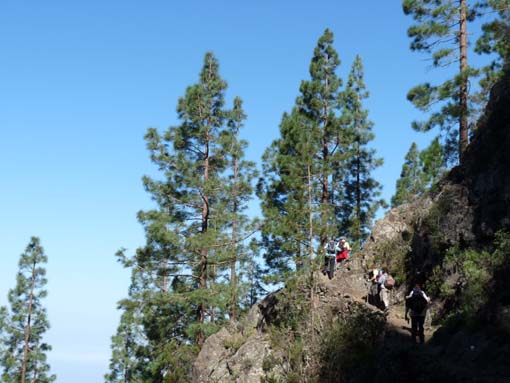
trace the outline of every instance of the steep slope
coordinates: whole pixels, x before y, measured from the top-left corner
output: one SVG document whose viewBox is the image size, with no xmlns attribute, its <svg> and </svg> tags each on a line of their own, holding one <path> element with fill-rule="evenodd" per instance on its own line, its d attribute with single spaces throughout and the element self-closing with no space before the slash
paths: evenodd
<svg viewBox="0 0 510 383">
<path fill-rule="evenodd" d="M 510 382 L 510 374 L 510 235 L 496 233 L 510 229 L 510 77 L 494 86 L 488 106 L 466 155 L 465 163 L 449 172 L 431 193 L 410 203 L 391 210 L 383 219 L 377 222 L 362 251 L 340 270 L 332 281 L 317 273 L 311 281 L 305 276 L 289 282 L 286 288 L 268 296 L 251 310 L 247 318 L 234 329 L 224 329 L 207 340 L 194 365 L 193 378 L 194 383 L 209 382 L 407 382 Z M 426 280 L 426 288 L 434 300 L 427 319 L 427 344 L 419 348 L 411 343 L 409 326 L 403 319 L 405 294 L 418 278 Z M 386 314 L 366 303 L 366 272 L 372 265 L 387 266 L 398 283 L 391 296 L 392 308 Z"/>
<path fill-rule="evenodd" d="M 384 315 L 379 310 L 366 304 L 364 297 L 366 290 L 364 275 L 362 270 L 352 264 L 340 270 L 332 281 L 319 273 L 315 275 L 314 302 L 305 299 L 310 296 L 310 286 L 306 278 L 296 280 L 293 285 L 269 295 L 257 305 L 253 306 L 245 320 L 235 329 L 224 329 L 207 339 L 194 365 L 193 374 L 193 382 L 234 382 L 253 383 L 263 381 L 272 382 L 271 377 L 283 379 L 298 360 L 292 360 L 293 355 L 284 355 L 288 350 L 282 349 L 282 346 L 291 346 L 285 342 L 293 338 L 291 334 L 286 335 L 286 331 L 304 332 L 299 338 L 306 337 L 306 324 L 313 315 L 314 330 L 315 336 L 320 337 L 322 332 L 327 330 L 331 322 L 346 315 L 351 316 L 359 314 L 371 321 L 384 324 Z M 299 362 L 309 363 L 304 355 L 311 352 L 304 344 L 302 348 L 303 355 L 298 357 Z M 300 323 L 293 325 L 291 317 L 298 317 Z M 307 306 L 313 303 L 313 309 Z M 281 335 L 288 339 L 280 339 Z"/>
</svg>

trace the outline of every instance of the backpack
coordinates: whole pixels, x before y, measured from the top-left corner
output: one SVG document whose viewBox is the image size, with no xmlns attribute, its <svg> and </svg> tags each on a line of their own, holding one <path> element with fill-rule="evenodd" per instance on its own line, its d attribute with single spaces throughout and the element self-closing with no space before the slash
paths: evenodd
<svg viewBox="0 0 510 383">
<path fill-rule="evenodd" d="M 394 285 L 395 285 L 395 281 L 393 277 L 392 276 L 388 274 L 386 279 L 384 283 L 384 287 L 389 290 L 393 289 Z"/>
<path fill-rule="evenodd" d="M 419 313 L 423 312 L 426 308 L 428 303 L 423 294 L 421 290 L 415 288 L 411 297 L 406 300 L 406 305 L 415 313 Z"/>
<path fill-rule="evenodd" d="M 329 240 L 327 246 L 326 250 L 327 254 L 325 255 L 332 257 L 330 256 L 335 256 L 336 252 L 335 247 L 335 241 L 331 240 Z"/>
</svg>

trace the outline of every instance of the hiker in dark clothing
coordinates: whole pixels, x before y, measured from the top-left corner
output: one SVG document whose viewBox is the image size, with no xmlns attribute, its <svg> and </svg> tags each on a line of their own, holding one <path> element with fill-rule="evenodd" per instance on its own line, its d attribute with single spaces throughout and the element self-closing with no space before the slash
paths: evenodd
<svg viewBox="0 0 510 383">
<path fill-rule="evenodd" d="M 380 274 L 380 269 L 373 265 L 370 269 L 368 281 L 370 283 L 368 292 L 367 297 L 367 303 L 379 307 L 380 304 L 379 299 L 379 291 L 378 278 Z"/>
<path fill-rule="evenodd" d="M 421 344 L 425 343 L 424 342 L 424 325 L 427 309 L 428 304 L 430 301 L 430 299 L 425 293 L 422 289 L 421 283 L 417 283 L 411 292 L 406 298 L 406 305 L 405 320 L 409 322 L 408 312 L 410 312 L 411 320 L 412 338 L 415 343 L 417 335 Z"/>
</svg>

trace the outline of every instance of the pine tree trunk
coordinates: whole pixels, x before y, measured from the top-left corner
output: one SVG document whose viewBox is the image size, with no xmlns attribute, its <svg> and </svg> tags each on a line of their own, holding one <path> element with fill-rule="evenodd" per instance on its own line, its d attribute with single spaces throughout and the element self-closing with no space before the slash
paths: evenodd
<svg viewBox="0 0 510 383">
<path fill-rule="evenodd" d="M 468 79 L 464 75 L 468 67 L 467 62 L 467 7 L 466 0 L 460 0 L 460 33 L 459 37 L 460 49 L 460 70 L 462 78 L 460 88 L 460 110 L 459 133 L 459 157 L 461 164 L 463 161 L 465 152 L 467 148 L 469 140 L 468 123 L 467 114 L 468 116 Z"/>
<path fill-rule="evenodd" d="M 315 324 L 316 298 L 316 282 L 314 276 L 314 261 L 313 257 L 314 253 L 313 248 L 313 214 L 311 173 L 310 164 L 307 165 L 308 190 L 309 218 L 309 264 L 310 294 L 310 319 L 308 325 L 308 330 L 310 342 L 309 343 L 310 369 L 309 373 L 313 375 L 316 369 L 316 353 L 315 347 L 316 343 Z"/>
<path fill-rule="evenodd" d="M 233 326 L 235 322 L 236 309 L 237 301 L 237 286 L 236 273 L 237 251 L 237 221 L 238 203 L 237 199 L 238 193 L 238 182 L 239 172 L 238 159 L 236 154 L 234 162 L 234 174 L 233 207 L 232 240 L 232 245 L 233 257 L 231 265 L 231 277 L 230 275 L 232 295 L 231 300 L 231 306 L 229 316 L 230 324 Z M 237 141 L 237 135 L 236 137 L 236 143 Z"/>
<path fill-rule="evenodd" d="M 320 243 L 321 249 L 327 241 L 327 217 L 327 209 L 329 198 L 328 187 L 329 189 L 328 180 L 328 174 L 324 169 L 322 172 L 322 196 L 321 200 L 322 210 L 322 227 L 321 234 Z M 329 150 L 328 143 L 326 137 L 324 137 L 323 154 L 324 162 L 323 167 L 326 164 L 329 157 Z M 324 134 L 327 130 L 327 127 L 324 127 Z"/>
<path fill-rule="evenodd" d="M 329 159 L 329 143 L 328 120 L 328 107 L 329 109 L 327 99 L 324 106 L 323 145 L 323 157 L 322 180 L 322 196 L 321 200 L 322 210 L 322 223 L 320 243 L 322 249 L 327 240 L 328 231 L 327 228 L 329 223 L 328 220 L 328 208 L 327 208 L 329 200 L 329 190 L 328 175 L 325 169 L 327 166 Z M 328 94 L 329 86 L 329 81 L 327 75 L 325 78 L 325 86 L 326 90 L 325 93 Z"/>
<path fill-rule="evenodd" d="M 123 374 L 124 382 L 126 383 L 130 383 L 129 371 L 128 367 L 128 364 L 125 360 L 124 362 L 124 367 Z"/>
<path fill-rule="evenodd" d="M 204 245 L 200 252 L 199 277 L 199 283 L 200 289 L 207 289 L 207 272 L 208 250 Z M 207 185 L 209 178 L 209 145 L 210 137 L 209 133 L 210 129 L 210 116 L 208 119 L 208 126 L 206 130 L 204 153 L 204 171 L 203 175 L 204 179 L 204 185 Z M 207 233 L 208 228 L 209 208 L 208 197 L 205 191 L 202 197 L 203 202 L 202 206 L 201 231 L 203 235 Z M 201 325 L 204 323 L 207 309 L 205 303 L 201 303 L 198 308 L 197 313 L 197 319 Z M 199 331 L 197 335 L 197 344 L 201 346 L 205 340 L 203 332 Z"/>
<path fill-rule="evenodd" d="M 168 262 L 166 259 L 163 263 L 162 268 L 163 266 L 163 275 L 162 288 L 162 292 L 165 293 L 168 291 Z"/>
<path fill-rule="evenodd" d="M 356 242 L 361 243 L 361 165 L 360 140 L 361 142 L 360 135 L 360 131 L 359 122 L 357 122 L 356 130 L 357 130 L 356 144 L 357 146 L 356 171 L 356 216 L 357 220 L 355 229 L 356 231 Z"/>
<path fill-rule="evenodd" d="M 34 261 L 32 270 L 31 287 L 29 299 L 27 322 L 25 329 L 24 346 L 21 375 L 21 383 L 26 383 L 26 375 L 28 356 L 29 348 L 29 344 L 31 329 L 31 320 L 33 300 L 33 294 L 35 287 L 35 273 L 36 265 Z"/>
<path fill-rule="evenodd" d="M 310 164 L 307 168 L 308 174 L 308 193 L 309 215 L 309 251 L 310 273 L 313 280 L 313 211 L 312 196 L 311 173 Z"/>
<path fill-rule="evenodd" d="M 36 383 L 38 379 L 38 372 L 39 368 L 37 363 L 37 359 L 35 362 L 33 378 L 31 379 L 31 383 Z"/>
</svg>

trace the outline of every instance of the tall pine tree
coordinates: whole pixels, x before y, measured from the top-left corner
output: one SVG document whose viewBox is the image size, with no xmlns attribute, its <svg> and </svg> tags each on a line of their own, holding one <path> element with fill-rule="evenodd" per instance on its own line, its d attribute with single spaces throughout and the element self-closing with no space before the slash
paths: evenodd
<svg viewBox="0 0 510 383">
<path fill-rule="evenodd" d="M 444 142 L 445 152 L 450 162 L 454 162 L 458 158 L 461 162 L 469 141 L 469 132 L 468 119 L 470 112 L 468 83 L 470 78 L 478 72 L 469 67 L 467 54 L 468 50 L 468 22 L 473 20 L 477 13 L 478 4 L 465 0 L 403 0 L 403 6 L 404 14 L 412 16 L 416 23 L 408 29 L 408 36 L 412 39 L 411 50 L 430 53 L 433 67 L 440 68 L 455 63 L 459 65 L 457 74 L 439 85 L 434 85 L 427 83 L 416 86 L 409 91 L 407 98 L 419 109 L 427 112 L 432 109 L 432 113 L 426 122 L 413 122 L 413 128 L 418 131 L 428 131 L 435 127 L 439 127 L 444 134 Z"/>
<path fill-rule="evenodd" d="M 230 324 L 234 325 L 238 309 L 240 308 L 240 282 L 238 276 L 239 272 L 238 267 L 247 265 L 252 260 L 248 253 L 248 249 L 243 243 L 245 239 L 255 232 L 255 227 L 258 223 L 249 219 L 246 215 L 247 203 L 252 199 L 254 191 L 252 185 L 253 180 L 257 177 L 255 164 L 244 159 L 244 152 L 248 144 L 246 140 L 240 139 L 240 132 L 243 127 L 246 116 L 242 107 L 242 99 L 235 97 L 233 107 L 229 114 L 227 125 L 229 129 L 225 135 L 226 139 L 225 146 L 230 163 L 230 167 L 227 172 L 228 178 L 225 189 L 225 200 L 226 210 L 231 213 L 227 218 L 227 225 L 231 227 L 231 244 L 226 254 L 226 262 L 230 262 L 230 277 L 229 281 L 230 295 L 228 305 Z"/>
<path fill-rule="evenodd" d="M 326 29 L 324 33 L 319 39 L 310 66 L 310 80 L 302 81 L 296 105 L 290 114 L 284 113 L 280 127 L 280 138 L 274 141 L 263 157 L 264 178 L 259 185 L 259 195 L 263 201 L 262 208 L 265 219 L 262 237 L 266 261 L 278 281 L 284 278 L 286 272 L 301 269 L 306 259 L 312 256 L 318 243 L 320 251 L 328 236 L 337 236 L 334 218 L 334 202 L 337 197 L 337 190 L 334 186 L 333 175 L 338 166 L 345 145 L 339 122 L 339 90 L 342 80 L 335 74 L 340 62 L 337 53 L 333 46 L 333 33 Z M 293 261 L 293 268 L 288 261 Z"/>
<path fill-rule="evenodd" d="M 233 109 L 225 109 L 224 94 L 228 84 L 220 77 L 218 62 L 212 53 L 206 53 L 198 83 L 187 88 L 185 96 L 179 99 L 177 108 L 180 124 L 170 128 L 162 134 L 155 129 L 149 129 L 145 137 L 152 159 L 161 173 L 161 179 L 143 177 L 144 186 L 156 203 L 155 209 L 140 212 L 137 217 L 144 227 L 146 235 L 146 244 L 137 250 L 133 257 L 126 257 L 123 250 L 119 254 L 123 266 L 134 269 L 129 297 L 120 303 L 123 313 L 117 333 L 112 339 L 112 355 L 110 373 L 106 377 L 107 382 L 122 382 L 128 371 L 132 381 L 155 382 L 187 382 L 192 361 L 206 337 L 218 329 L 229 316 L 233 322 L 242 306 L 244 290 L 239 278 L 238 266 L 248 258 L 243 243 L 255 229 L 244 213 L 252 194 L 251 180 L 255 177 L 254 164 L 243 159 L 247 143 L 239 137 L 245 117 L 240 97 L 235 99 Z"/>
<path fill-rule="evenodd" d="M 307 124 L 295 109 L 291 115 L 284 114 L 280 127 L 281 138 L 274 141 L 263 157 L 263 178 L 259 184 L 259 195 L 262 200 L 262 211 L 265 219 L 261 235 L 262 246 L 265 250 L 264 257 L 270 272 L 265 279 L 269 282 L 278 282 L 283 280 L 293 272 L 301 270 L 307 253 L 310 229 L 309 224 L 310 215 L 314 215 L 314 211 L 310 211 L 308 200 L 309 191 L 307 183 L 307 169 L 310 164 L 309 158 L 304 151 L 306 147 L 305 143 L 310 142 L 307 138 Z"/>
<path fill-rule="evenodd" d="M 430 189 L 439 179 L 443 173 L 445 169 L 445 163 L 442 151 L 441 145 L 438 138 L 435 138 L 427 148 L 420 152 L 420 166 L 423 173 L 423 184 L 426 190 Z"/>
<path fill-rule="evenodd" d="M 155 180 L 145 177 L 144 182 L 147 189 L 158 203 L 159 210 L 140 214 L 142 223 L 147 226 L 147 236 L 148 246 L 138 261 L 144 265 L 146 255 L 158 270 L 168 270 L 169 274 L 163 275 L 163 283 L 167 277 L 187 278 L 191 288 L 187 298 L 196 313 L 194 322 L 189 324 L 189 332 L 197 343 L 201 344 L 207 334 L 215 328 L 213 319 L 217 307 L 222 305 L 222 294 L 211 294 L 208 288 L 215 289 L 216 263 L 220 260 L 226 244 L 230 243 L 225 228 L 226 223 L 223 194 L 224 173 L 228 163 L 225 142 L 228 131 L 225 124 L 228 112 L 224 107 L 224 94 L 227 84 L 219 75 L 219 65 L 212 53 L 207 53 L 198 83 L 187 88 L 185 96 L 178 101 L 177 112 L 182 124 L 170 128 L 163 136 L 155 129 L 149 129 L 146 138 L 152 159 L 164 174 L 164 180 Z"/>
<path fill-rule="evenodd" d="M 376 157 L 375 149 L 369 148 L 369 144 L 373 141 L 375 137 L 372 131 L 373 124 L 368 118 L 368 112 L 363 106 L 363 100 L 369 97 L 369 93 L 364 82 L 364 75 L 361 57 L 357 55 L 355 59 L 344 91 L 341 95 L 342 115 L 341 113 L 342 129 L 346 134 L 349 145 L 346 151 L 346 164 L 345 169 L 339 177 L 342 181 L 339 187 L 343 188 L 343 198 L 338 212 L 339 224 L 339 233 L 349 233 L 354 243 L 360 245 L 370 227 L 375 214 L 378 208 L 386 205 L 382 199 L 378 199 L 381 193 L 381 186 L 372 176 L 373 170 L 382 165 L 382 159 Z"/>
<path fill-rule="evenodd" d="M 405 157 L 405 161 L 403 165 L 400 177 L 396 183 L 396 192 L 391 201 L 392 207 L 398 206 L 409 201 L 414 197 L 424 192 L 423 175 L 420 167 L 419 158 L 419 151 L 417 145 L 413 142 L 408 152 Z"/>
<path fill-rule="evenodd" d="M 45 333 L 49 328 L 46 310 L 43 305 L 43 300 L 47 295 L 45 288 L 47 282 L 46 273 L 44 266 L 47 262 L 47 257 L 37 237 L 32 237 L 24 252 L 20 257 L 19 264 L 19 270 L 16 277 L 16 287 L 9 291 L 8 297 L 10 308 L 9 314 L 4 308 L 0 314 L 3 318 L 2 332 L 3 352 L 0 362 L 3 368 L 2 382 L 9 383 L 24 383 L 28 382 L 47 383 L 55 381 L 57 376 L 50 374 L 50 367 L 47 361 L 47 352 L 52 349 L 43 339 Z"/>
<path fill-rule="evenodd" d="M 141 373 L 144 369 L 139 367 L 142 366 L 148 361 L 141 359 L 139 350 L 146 344 L 141 321 L 141 311 L 142 303 L 140 295 L 140 285 L 136 278 L 142 275 L 139 270 L 132 270 L 132 281 L 129 290 L 129 297 L 119 302 L 119 309 L 123 310 L 117 330 L 116 335 L 112 336 L 111 345 L 112 353 L 109 366 L 110 372 L 105 375 L 105 382 L 110 383 L 129 383 L 141 380 Z"/>
<path fill-rule="evenodd" d="M 301 82 L 300 95 L 296 101 L 296 106 L 300 114 L 305 119 L 308 132 L 303 137 L 308 140 L 305 145 L 306 149 L 316 161 L 314 168 L 311 175 L 319 186 L 318 196 L 312 195 L 313 202 L 319 209 L 315 231 L 319 237 L 321 248 L 326 242 L 328 237 L 337 235 L 334 220 L 334 210 L 335 190 L 332 184 L 333 172 L 338 169 L 338 165 L 343 158 L 343 149 L 346 145 L 345 138 L 340 129 L 338 114 L 339 108 L 339 92 L 342 82 L 336 73 L 340 60 L 333 45 L 334 39 L 333 33 L 327 28 L 319 39 L 310 64 L 310 80 Z"/>
<path fill-rule="evenodd" d="M 440 142 L 437 136 L 427 148 L 420 152 L 415 142 L 413 142 L 405 158 L 400 177 L 396 183 L 396 192 L 391 201 L 392 208 L 411 201 L 416 197 L 422 195 L 432 187 L 439 179 L 445 168 L 445 163 Z"/>
</svg>

